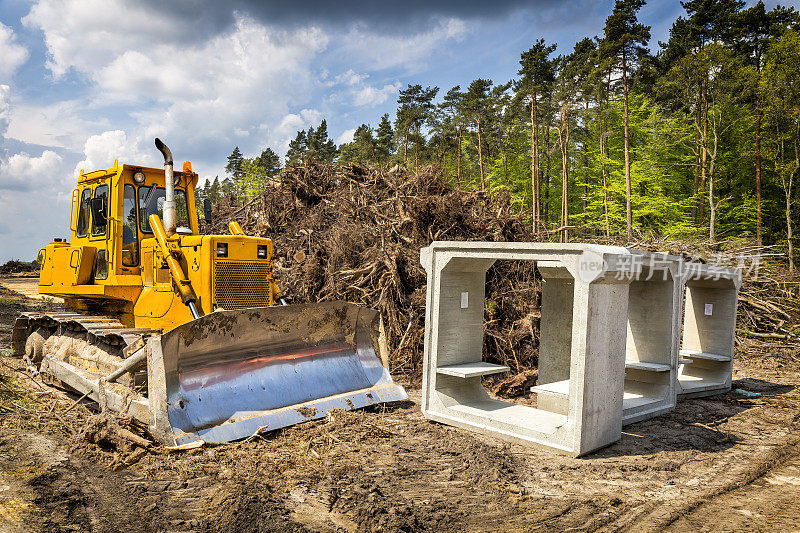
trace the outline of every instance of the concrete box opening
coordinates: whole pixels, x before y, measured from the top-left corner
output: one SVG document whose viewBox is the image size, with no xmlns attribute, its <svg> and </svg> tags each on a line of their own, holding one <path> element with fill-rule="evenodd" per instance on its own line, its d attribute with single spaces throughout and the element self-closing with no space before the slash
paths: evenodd
<svg viewBox="0 0 800 533">
<path fill-rule="evenodd" d="M 685 291 L 683 328 L 679 364 L 678 380 L 680 397 L 694 397 L 707 396 L 726 392 L 731 389 L 732 363 L 734 348 L 738 291 L 741 284 L 741 275 L 735 270 L 717 268 L 688 263 L 685 278 Z"/>
<path fill-rule="evenodd" d="M 485 333 L 484 321 L 486 273 L 495 261 L 491 260 L 461 262 L 456 259 L 441 272 L 442 297 L 439 304 L 439 313 L 451 317 L 440 331 L 435 394 L 445 407 L 478 419 L 493 420 L 514 430 L 531 431 L 551 434 L 567 422 L 573 290 L 572 276 L 561 267 L 563 278 L 547 279 L 543 282 L 541 331 L 539 361 L 540 382 L 550 385 L 549 390 L 539 395 L 537 408 L 493 397 L 483 385 L 482 377 L 510 371 L 508 366 L 483 362 L 483 349 Z M 553 270 L 550 266 L 546 272 Z"/>
<path fill-rule="evenodd" d="M 676 399 L 677 342 L 680 312 L 680 289 L 677 277 L 680 262 L 666 257 L 657 257 L 653 254 L 642 254 L 642 272 L 629 286 L 624 392 L 623 399 L 623 424 L 628 424 L 661 414 L 674 408 Z"/>
<path fill-rule="evenodd" d="M 570 388 L 570 373 L 572 346 L 575 280 L 566 268 L 540 261 L 536 266 L 543 277 L 538 366 L 538 383 L 530 390 L 536 394 L 537 408 L 550 412 L 566 416 L 569 410 Z"/>
</svg>

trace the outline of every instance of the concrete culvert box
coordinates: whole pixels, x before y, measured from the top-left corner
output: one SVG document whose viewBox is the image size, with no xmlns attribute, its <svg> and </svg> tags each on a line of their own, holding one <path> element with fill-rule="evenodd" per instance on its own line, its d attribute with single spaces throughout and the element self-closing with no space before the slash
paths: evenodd
<svg viewBox="0 0 800 533">
<path fill-rule="evenodd" d="M 628 285 L 638 274 L 639 265 L 625 248 L 581 244 L 457 242 L 436 242 L 421 250 L 421 260 L 428 278 L 422 412 L 430 419 L 520 443 L 547 447 L 572 455 L 581 455 L 615 442 L 621 435 L 625 373 L 625 332 L 629 296 Z M 482 362 L 485 275 L 488 268 L 497 260 L 535 261 L 543 279 L 541 332 L 539 362 L 539 385 L 533 388 L 537 395 L 537 408 L 492 398 L 482 385 L 481 376 L 508 371 L 508 367 Z"/>
</svg>

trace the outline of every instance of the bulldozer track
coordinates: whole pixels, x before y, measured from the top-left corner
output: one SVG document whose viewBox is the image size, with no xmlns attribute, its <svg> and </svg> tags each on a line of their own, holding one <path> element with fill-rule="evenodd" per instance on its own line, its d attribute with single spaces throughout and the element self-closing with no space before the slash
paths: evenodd
<svg viewBox="0 0 800 533">
<path fill-rule="evenodd" d="M 38 362 L 29 359 L 26 353 L 26 344 L 30 335 L 42 328 L 47 331 L 48 337 L 54 335 L 66 335 L 83 340 L 89 345 L 97 346 L 113 358 L 118 358 L 120 365 L 129 353 L 143 344 L 149 336 L 162 333 L 162 331 L 144 328 L 132 328 L 123 324 L 113 317 L 64 311 L 65 312 L 31 312 L 23 313 L 16 319 L 12 331 L 12 345 L 13 355 L 27 358 L 30 365 Z"/>
</svg>

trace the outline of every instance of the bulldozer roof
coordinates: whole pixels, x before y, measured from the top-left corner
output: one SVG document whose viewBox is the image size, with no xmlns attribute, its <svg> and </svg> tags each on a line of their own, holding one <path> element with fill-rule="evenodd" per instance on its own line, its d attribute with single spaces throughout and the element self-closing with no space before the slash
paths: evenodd
<svg viewBox="0 0 800 533">
<path fill-rule="evenodd" d="M 124 171 L 131 170 L 142 171 L 148 174 L 154 173 L 157 174 L 163 174 L 164 170 L 163 167 L 157 168 L 138 165 L 126 164 L 120 164 L 116 158 L 112 167 L 104 169 L 99 169 L 87 172 L 81 169 L 78 179 L 78 183 L 89 182 L 93 180 L 111 175 L 116 175 L 120 174 Z M 193 172 L 190 172 L 175 170 L 175 175 L 197 175 Z"/>
</svg>

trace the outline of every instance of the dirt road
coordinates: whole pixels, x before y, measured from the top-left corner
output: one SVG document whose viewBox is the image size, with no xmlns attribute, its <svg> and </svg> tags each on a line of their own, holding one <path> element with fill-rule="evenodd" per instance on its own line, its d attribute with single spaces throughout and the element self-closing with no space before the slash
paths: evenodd
<svg viewBox="0 0 800 533">
<path fill-rule="evenodd" d="M 638 530 L 787 531 L 800 529 L 800 379 L 799 347 L 781 344 L 750 345 L 737 348 L 734 386 L 763 394 L 759 399 L 745 399 L 733 393 L 681 402 L 673 413 L 625 427 L 621 441 L 580 460 L 512 445 L 425 420 L 419 412 L 419 392 L 409 383 L 412 401 L 385 409 L 344 413 L 245 442 L 172 454 L 157 445 L 146 449 L 109 437 L 91 409 L 11 368 L 22 369 L 19 360 L 2 357 L 0 375 L 0 531 L 269 531 L 406 531 L 429 530 L 459 531 L 604 530 Z M 0 289 L 0 324 L 8 328 L 13 315 L 33 302 Z M 8 337 L 0 336 L 0 348 L 8 348 Z"/>
<path fill-rule="evenodd" d="M 24 275 L 0 276 L 0 286 L 8 290 L 24 296 L 31 299 L 39 300 L 48 299 L 57 304 L 62 303 L 62 299 L 45 295 L 39 294 L 38 289 L 38 277 L 30 274 L 22 274 Z"/>
</svg>

